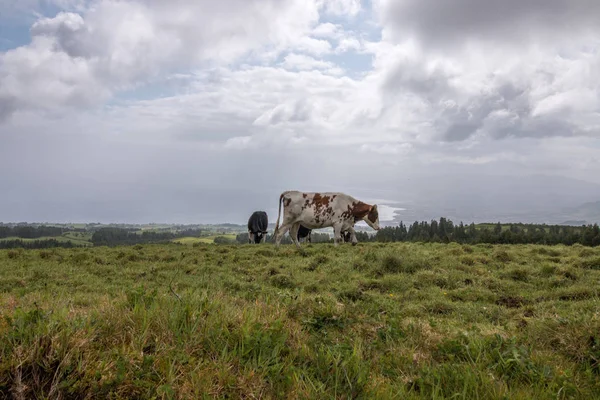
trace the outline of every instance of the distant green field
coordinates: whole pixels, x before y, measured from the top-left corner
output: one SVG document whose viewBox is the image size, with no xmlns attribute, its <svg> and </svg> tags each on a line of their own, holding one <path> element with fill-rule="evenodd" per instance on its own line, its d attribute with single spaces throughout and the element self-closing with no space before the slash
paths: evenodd
<svg viewBox="0 0 600 400">
<path fill-rule="evenodd" d="M 197 243 L 214 243 L 214 239 L 217 237 L 224 237 L 232 240 L 236 240 L 237 235 L 233 234 L 223 234 L 221 235 L 215 235 L 204 237 L 188 237 L 173 239 L 172 242 L 183 244 L 191 245 Z"/>
<path fill-rule="evenodd" d="M 63 234 L 61 239 L 66 239 L 71 241 L 75 243 L 76 244 L 91 244 L 92 233 L 88 233 L 72 232 L 68 232 Z"/>
<path fill-rule="evenodd" d="M 60 236 L 45 236 L 31 239 L 27 238 L 12 237 L 4 238 L 0 238 L 0 241 L 7 241 L 20 240 L 24 242 L 31 242 L 36 241 L 49 240 L 53 239 L 60 242 L 71 242 L 77 245 L 92 245 L 91 240 L 91 234 L 87 233 L 68 232 Z"/>
</svg>

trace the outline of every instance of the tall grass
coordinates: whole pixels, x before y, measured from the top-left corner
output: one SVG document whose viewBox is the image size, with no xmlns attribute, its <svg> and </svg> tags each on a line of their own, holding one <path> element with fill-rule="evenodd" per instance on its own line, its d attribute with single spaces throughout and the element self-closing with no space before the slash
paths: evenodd
<svg viewBox="0 0 600 400">
<path fill-rule="evenodd" d="M 234 246 L 199 245 L 191 247 L 174 244 L 108 248 L 0 251 L 0 398 L 156 398 L 173 399 L 196 398 L 376 398 L 587 399 L 600 398 L 600 269 L 594 267 L 600 249 L 559 246 L 462 246 L 455 244 L 368 243 L 354 246 L 310 245 L 303 256 L 291 246 L 254 245 Z"/>
</svg>

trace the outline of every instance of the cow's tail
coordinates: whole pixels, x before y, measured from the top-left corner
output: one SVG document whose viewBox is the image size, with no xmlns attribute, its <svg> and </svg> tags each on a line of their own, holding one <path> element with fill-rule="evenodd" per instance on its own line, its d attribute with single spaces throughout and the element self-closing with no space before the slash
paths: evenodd
<svg viewBox="0 0 600 400">
<path fill-rule="evenodd" d="M 279 204 L 278 215 L 275 228 L 273 235 L 273 240 L 277 239 L 276 238 L 279 227 L 280 217 L 281 211 L 281 207 L 284 196 L 288 193 L 287 192 L 283 192 L 280 196 L 279 200 Z"/>
</svg>

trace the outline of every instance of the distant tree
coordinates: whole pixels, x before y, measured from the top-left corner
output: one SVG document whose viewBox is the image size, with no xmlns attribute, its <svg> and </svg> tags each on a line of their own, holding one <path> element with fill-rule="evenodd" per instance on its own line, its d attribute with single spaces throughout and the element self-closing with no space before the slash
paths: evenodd
<svg viewBox="0 0 600 400">
<path fill-rule="evenodd" d="M 495 226 L 493 232 L 494 234 L 499 235 L 502 231 L 502 226 L 500 222 L 498 222 Z"/>
<path fill-rule="evenodd" d="M 56 248 L 66 248 L 85 247 L 83 246 L 74 244 L 70 241 L 59 241 L 55 239 L 49 239 L 26 241 L 19 239 L 14 240 L 10 240 L 0 241 L 0 249 L 9 249 L 18 248 L 33 249 Z"/>
</svg>

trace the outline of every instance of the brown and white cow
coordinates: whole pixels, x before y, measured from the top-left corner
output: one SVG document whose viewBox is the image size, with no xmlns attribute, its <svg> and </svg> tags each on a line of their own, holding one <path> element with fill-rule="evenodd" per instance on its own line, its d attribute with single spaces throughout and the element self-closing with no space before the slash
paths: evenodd
<svg viewBox="0 0 600 400">
<path fill-rule="evenodd" d="M 358 200 L 346 194 L 338 192 L 324 192 L 320 193 L 312 192 L 287 191 L 280 194 L 278 216 L 274 234 L 275 242 L 278 247 L 284 234 L 289 230 L 293 242 L 300 248 L 297 236 L 300 225 L 310 229 L 316 229 L 328 227 L 334 227 L 334 245 L 337 246 L 343 231 L 350 231 L 353 246 L 357 244 L 354 226 L 357 221 L 364 220 L 372 229 L 380 230 L 377 205 L 371 205 Z M 285 207 L 280 228 L 281 205 Z"/>
</svg>

